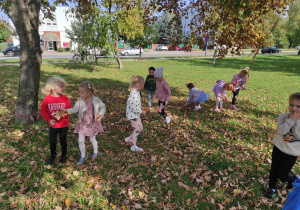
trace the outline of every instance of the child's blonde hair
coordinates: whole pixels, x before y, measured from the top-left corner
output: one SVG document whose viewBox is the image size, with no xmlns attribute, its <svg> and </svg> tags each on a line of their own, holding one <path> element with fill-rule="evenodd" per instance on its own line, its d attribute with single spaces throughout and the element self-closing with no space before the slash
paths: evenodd
<svg viewBox="0 0 300 210">
<path fill-rule="evenodd" d="M 131 82 L 128 90 L 131 91 L 132 91 L 133 87 L 137 84 L 140 83 L 144 83 L 144 78 L 141 76 L 137 75 L 133 75 L 131 78 Z"/>
<path fill-rule="evenodd" d="M 251 68 L 247 67 L 243 69 L 242 70 L 240 73 L 240 74 L 242 77 L 246 77 L 249 78 L 250 76 L 249 74 L 250 70 L 250 69 Z"/>
<path fill-rule="evenodd" d="M 48 95 L 52 94 L 52 90 L 54 87 L 58 87 L 61 84 L 66 85 L 66 81 L 61 77 L 57 76 L 52 76 L 54 77 L 49 78 L 46 83 L 44 87 L 42 89 L 42 93 L 46 95 Z"/>
<path fill-rule="evenodd" d="M 80 83 L 78 87 L 79 88 L 83 88 L 87 91 L 91 91 L 92 95 L 95 95 L 95 91 L 96 92 L 94 88 L 93 84 L 88 81 L 83 81 L 85 82 Z"/>
<path fill-rule="evenodd" d="M 228 91 L 229 90 L 233 90 L 234 86 L 234 84 L 232 83 L 225 83 L 223 87 L 223 89 Z"/>
</svg>

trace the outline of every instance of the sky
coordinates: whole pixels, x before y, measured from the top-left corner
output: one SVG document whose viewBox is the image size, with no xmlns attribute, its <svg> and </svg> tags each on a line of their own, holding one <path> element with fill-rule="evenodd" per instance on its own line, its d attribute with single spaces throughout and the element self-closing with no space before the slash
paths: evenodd
<svg viewBox="0 0 300 210">
<path fill-rule="evenodd" d="M 4 20 L 8 22 L 9 22 L 10 18 L 1 10 L 0 11 L 0 19 Z M 71 7 L 74 7 L 76 5 L 73 3 L 69 3 L 70 8 Z M 53 0 L 50 0 L 50 5 L 52 5 Z M 62 6 L 60 3 L 58 6 Z"/>
</svg>

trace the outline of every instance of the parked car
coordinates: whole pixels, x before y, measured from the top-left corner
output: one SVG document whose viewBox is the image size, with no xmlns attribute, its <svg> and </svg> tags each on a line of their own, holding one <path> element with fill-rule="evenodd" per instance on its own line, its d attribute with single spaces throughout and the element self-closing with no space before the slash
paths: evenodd
<svg viewBox="0 0 300 210">
<path fill-rule="evenodd" d="M 264 47 L 261 51 L 262 54 L 267 53 L 280 53 L 281 51 L 281 50 L 275 47 Z"/>
<path fill-rule="evenodd" d="M 7 45 L 10 47 L 5 49 L 2 51 L 3 54 L 8 56 L 11 57 L 16 56 L 14 55 L 19 55 L 20 53 L 20 45 L 18 45 L 14 47 L 12 46 L 11 48 L 10 45 Z"/>
<path fill-rule="evenodd" d="M 170 46 L 168 50 L 171 51 L 181 51 L 181 47 L 179 46 L 178 46 L 172 45 L 174 46 Z"/>
<path fill-rule="evenodd" d="M 186 45 L 182 47 L 182 50 L 191 52 L 193 47 L 190 45 Z"/>
<path fill-rule="evenodd" d="M 118 53 L 121 55 L 126 55 L 124 56 L 131 55 L 139 55 L 140 53 L 140 49 L 139 47 L 135 47 L 131 48 L 132 47 L 127 47 L 126 50 L 122 50 Z M 143 49 L 141 49 L 141 54 L 143 54 Z"/>
<path fill-rule="evenodd" d="M 167 51 L 168 50 L 167 46 L 161 45 L 159 46 L 157 46 L 156 51 Z"/>
</svg>

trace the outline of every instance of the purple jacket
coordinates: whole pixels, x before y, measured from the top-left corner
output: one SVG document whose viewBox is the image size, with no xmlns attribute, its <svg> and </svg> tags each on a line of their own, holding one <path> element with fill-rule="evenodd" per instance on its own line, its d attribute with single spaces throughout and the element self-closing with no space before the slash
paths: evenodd
<svg viewBox="0 0 300 210">
<path fill-rule="evenodd" d="M 169 101 L 171 98 L 171 91 L 169 86 L 165 79 L 164 78 L 162 82 L 156 81 L 156 96 L 159 101 Z"/>
<path fill-rule="evenodd" d="M 186 101 L 185 105 L 189 105 L 191 102 L 196 103 L 197 100 L 200 95 L 203 91 L 201 90 L 199 90 L 195 87 L 193 87 L 189 92 L 189 98 L 187 102 Z"/>
<path fill-rule="evenodd" d="M 238 73 L 234 75 L 232 80 L 231 83 L 233 83 L 235 87 L 238 85 L 239 79 L 240 75 L 239 77 L 240 73 Z M 244 79 L 241 87 L 244 88 L 247 81 L 247 77 L 244 77 Z"/>
<path fill-rule="evenodd" d="M 214 93 L 216 97 L 222 97 L 222 93 L 226 98 L 227 96 L 227 95 L 224 89 L 223 88 L 226 83 L 225 81 L 219 80 L 218 80 L 216 84 L 214 86 L 212 90 Z"/>
</svg>

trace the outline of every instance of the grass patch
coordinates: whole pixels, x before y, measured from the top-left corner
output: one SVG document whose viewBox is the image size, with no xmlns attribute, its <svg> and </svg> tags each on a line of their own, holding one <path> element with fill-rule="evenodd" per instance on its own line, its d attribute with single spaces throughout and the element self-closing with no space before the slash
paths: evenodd
<svg viewBox="0 0 300 210">
<path fill-rule="evenodd" d="M 76 115 L 71 115 L 68 138 L 68 163 L 58 164 L 59 155 L 53 167 L 45 167 L 44 163 L 50 153 L 48 143 L 48 126 L 43 120 L 24 126 L 14 124 L 14 105 L 16 101 L 19 71 L 18 66 L 0 66 L 1 89 L 0 98 L 0 150 L 1 154 L 0 161 L 0 205 L 1 209 L 14 208 L 36 208 L 53 209 L 57 207 L 67 208 L 66 199 L 71 199 L 70 208 L 93 208 L 108 209 L 133 208 L 155 209 L 160 208 L 206 209 L 229 208 L 241 206 L 250 209 L 280 209 L 287 195 L 283 184 L 279 183 L 278 187 L 280 194 L 279 199 L 267 203 L 262 196 L 267 185 L 273 137 L 276 131 L 274 126 L 279 113 L 288 111 L 287 99 L 290 94 L 299 90 L 299 56 L 260 56 L 250 65 L 248 57 L 237 57 L 220 60 L 213 67 L 210 59 L 154 60 L 145 60 L 141 62 L 123 62 L 124 69 L 119 70 L 116 63 L 98 64 L 94 72 L 90 72 L 93 64 L 75 64 L 71 63 L 51 64 L 43 64 L 41 74 L 41 88 L 50 76 L 60 75 L 68 82 L 65 91 L 73 106 L 78 98 L 77 84 L 87 79 L 95 84 L 98 95 L 108 107 L 103 124 L 105 132 L 97 136 L 100 154 L 99 158 L 92 162 L 89 158 L 82 166 L 75 166 L 79 156 L 77 136 L 72 132 L 77 122 Z M 173 99 L 165 110 L 173 116 L 171 125 L 165 125 L 161 116 L 156 113 L 156 107 L 142 118 L 144 129 L 138 140 L 138 145 L 146 151 L 141 154 L 132 153 L 123 140 L 131 133 L 130 123 L 124 120 L 126 103 L 131 75 L 136 74 L 146 78 L 149 66 L 164 67 L 164 76 L 170 85 Z M 217 79 L 231 81 L 233 74 L 238 73 L 245 66 L 251 67 L 250 78 L 245 90 L 240 93 L 237 105 L 241 110 L 235 112 L 228 110 L 230 103 L 225 104 L 226 111 L 219 113 L 213 112 L 214 98 L 203 105 L 202 111 L 197 112 L 181 107 L 187 99 L 188 91 L 184 84 L 192 82 L 199 88 L 213 95 L 211 90 Z M 90 157 L 93 152 L 91 144 L 87 139 L 85 148 Z M 299 162 L 294 167 L 293 173 L 299 174 Z M 146 93 L 143 91 L 143 102 L 146 107 Z M 40 94 L 39 98 L 40 104 L 44 96 Z M 58 143 L 58 155 L 61 150 Z"/>
</svg>

